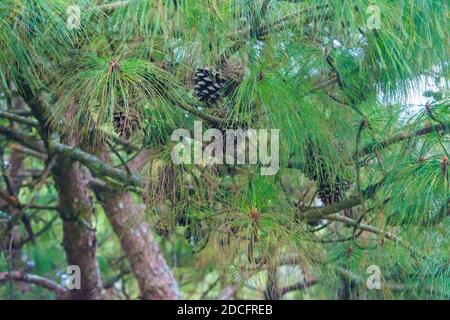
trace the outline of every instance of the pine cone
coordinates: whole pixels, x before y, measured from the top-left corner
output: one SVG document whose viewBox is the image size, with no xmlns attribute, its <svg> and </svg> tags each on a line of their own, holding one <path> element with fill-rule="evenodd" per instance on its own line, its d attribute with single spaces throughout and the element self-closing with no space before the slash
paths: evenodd
<svg viewBox="0 0 450 320">
<path fill-rule="evenodd" d="M 318 193 L 319 197 L 325 206 L 328 206 L 334 203 L 338 202 L 343 198 L 344 186 L 340 184 L 336 184 L 334 185 L 327 183 L 320 183 L 318 190 Z"/>
<path fill-rule="evenodd" d="M 202 68 L 196 70 L 194 81 L 194 92 L 200 101 L 205 102 L 212 103 L 216 103 L 219 99 L 221 90 L 223 89 L 226 82 L 219 74 L 214 72 L 207 69 Z"/>
<path fill-rule="evenodd" d="M 311 180 L 317 181 L 318 185 L 318 194 L 325 207 L 342 200 L 345 191 L 349 189 L 350 185 L 341 176 L 336 176 L 333 184 L 331 181 L 330 173 L 327 169 L 322 156 L 318 150 L 314 151 L 312 145 L 308 144 L 307 149 L 307 164 L 305 168 L 305 175 Z"/>
<path fill-rule="evenodd" d="M 243 69 L 241 65 L 232 61 L 226 61 L 220 68 L 221 72 L 217 72 L 204 68 L 197 69 L 194 79 L 194 92 L 200 101 L 212 104 L 216 103 L 220 98 L 228 96 L 233 93 L 242 80 L 243 76 Z"/>
<path fill-rule="evenodd" d="M 136 130 L 138 126 L 138 122 L 137 122 L 136 118 L 128 114 L 123 111 L 116 111 L 113 116 L 113 125 L 116 132 L 119 136 L 128 140 L 131 136 Z"/>
</svg>

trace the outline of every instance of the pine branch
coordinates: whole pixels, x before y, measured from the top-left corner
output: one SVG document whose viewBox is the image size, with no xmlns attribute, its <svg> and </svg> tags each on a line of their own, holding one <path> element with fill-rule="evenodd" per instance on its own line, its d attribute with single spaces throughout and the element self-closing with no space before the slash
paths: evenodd
<svg viewBox="0 0 450 320">
<path fill-rule="evenodd" d="M 375 142 L 368 145 L 361 149 L 358 153 L 358 157 L 360 157 L 371 154 L 381 149 L 385 148 L 402 141 L 432 133 L 433 132 L 437 132 L 446 131 L 450 130 L 450 124 L 438 124 L 430 127 L 425 127 L 414 132 L 403 132 L 390 138 L 383 140 L 379 142 Z M 303 166 L 298 163 L 290 161 L 287 167 L 290 168 L 300 168 Z M 354 156 L 356 157 L 356 153 Z"/>
<path fill-rule="evenodd" d="M 61 156 L 69 158 L 74 161 L 78 161 L 97 174 L 101 177 L 109 177 L 121 182 L 127 185 L 133 185 L 131 186 L 141 187 L 144 185 L 144 181 L 142 177 L 135 173 L 127 174 L 127 172 L 123 170 L 117 169 L 107 164 L 103 161 L 96 157 L 76 147 L 72 147 L 61 143 L 53 141 L 49 143 L 49 147 L 50 151 L 56 153 Z"/>
<path fill-rule="evenodd" d="M 365 231 L 372 233 L 377 234 L 385 238 L 393 241 L 398 243 L 402 243 L 402 240 L 394 235 L 385 231 L 381 229 L 370 225 L 364 224 L 352 219 L 340 215 L 335 214 L 327 216 L 327 219 L 333 221 L 341 222 L 345 224 L 350 227 L 354 227 L 359 229 Z"/>
<path fill-rule="evenodd" d="M 2 135 L 9 139 L 14 141 L 28 148 L 38 152 L 43 152 L 43 146 L 39 143 L 30 137 L 16 131 L 6 128 L 0 126 L 0 135 Z"/>
<path fill-rule="evenodd" d="M 11 281 L 23 282 L 37 285 L 44 288 L 54 292 L 58 294 L 63 294 L 67 292 L 67 289 L 55 282 L 47 278 L 42 277 L 37 275 L 26 273 L 22 271 L 13 271 L 9 272 L 0 272 L 0 283 L 13 280 Z"/>
<path fill-rule="evenodd" d="M 311 221 L 323 218 L 334 213 L 337 213 L 345 209 L 348 209 L 361 204 L 363 199 L 368 199 L 372 198 L 383 184 L 385 179 L 382 179 L 381 181 L 368 187 L 364 190 L 362 192 L 360 196 L 354 196 L 329 206 L 322 208 L 316 208 L 305 211 L 299 213 L 300 218 L 306 221 Z"/>
<path fill-rule="evenodd" d="M 372 143 L 363 148 L 359 153 L 359 157 L 373 153 L 377 150 L 388 147 L 396 143 L 413 138 L 413 137 L 417 137 L 428 134 L 434 132 L 438 132 L 443 131 L 450 130 L 450 123 L 446 124 L 440 124 L 423 128 L 413 132 L 403 132 L 388 139 L 378 142 Z"/>
<path fill-rule="evenodd" d="M 38 159 L 45 160 L 47 159 L 47 155 L 45 153 L 37 151 L 27 148 L 20 144 L 12 144 L 11 146 L 11 150 L 26 155 L 37 158 Z"/>
<path fill-rule="evenodd" d="M 235 32 L 228 34 L 228 37 L 237 42 L 225 50 L 221 55 L 219 59 L 219 64 L 221 64 L 230 56 L 237 52 L 241 47 L 247 43 L 247 41 L 239 39 L 242 34 L 249 34 L 256 38 L 260 39 L 276 31 L 282 31 L 282 27 L 286 26 L 286 22 L 288 22 L 305 14 L 313 11 L 313 9 L 319 9 L 327 6 L 317 5 L 313 7 L 309 7 L 298 10 L 293 13 L 289 14 L 263 26 L 260 26 L 256 28 L 252 27 L 247 29 L 241 29 Z"/>
<path fill-rule="evenodd" d="M 287 22 L 289 22 L 306 14 L 311 12 L 316 9 L 320 9 L 326 7 L 322 5 L 315 5 L 317 6 L 309 7 L 297 10 L 296 11 L 265 25 L 259 27 L 255 30 L 251 30 L 254 28 L 242 29 L 236 32 L 228 35 L 231 39 L 237 39 L 242 33 L 255 35 L 259 38 L 263 37 L 275 31 L 280 31 L 281 27 L 285 26 Z"/>
<path fill-rule="evenodd" d="M 335 214 L 337 215 L 332 215 L 327 217 L 328 220 L 341 222 L 345 224 L 350 227 L 358 228 L 358 229 L 379 235 L 398 244 L 404 248 L 408 250 L 412 257 L 416 258 L 420 258 L 422 259 L 426 257 L 425 255 L 420 253 L 416 249 L 404 242 L 398 237 L 391 233 L 389 233 L 379 228 L 369 225 L 361 223 L 358 221 L 342 216 Z"/>
<path fill-rule="evenodd" d="M 12 113 L 3 111 L 0 111 L 0 119 L 3 118 L 23 124 L 29 125 L 33 127 L 34 127 L 38 126 L 38 122 L 36 120 L 32 119 L 30 119 L 26 117 Z"/>
</svg>

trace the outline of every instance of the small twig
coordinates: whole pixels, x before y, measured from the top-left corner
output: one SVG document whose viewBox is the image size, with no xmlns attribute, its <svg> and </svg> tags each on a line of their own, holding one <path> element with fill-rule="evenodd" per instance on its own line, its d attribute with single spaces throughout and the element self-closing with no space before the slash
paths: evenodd
<svg viewBox="0 0 450 320">
<path fill-rule="evenodd" d="M 126 184 L 129 183 L 136 187 L 140 187 L 144 186 L 144 182 L 143 178 L 139 175 L 135 173 L 129 175 L 124 171 L 113 167 L 105 163 L 98 158 L 90 154 L 85 152 L 78 148 L 62 144 L 58 142 L 52 142 L 49 144 L 51 151 L 80 162 L 87 167 L 98 174 L 103 178 L 108 177 L 112 178 Z"/>
<path fill-rule="evenodd" d="M 107 145 L 119 159 L 121 163 L 122 166 L 124 167 L 130 177 L 131 173 L 130 169 L 127 164 L 127 163 L 120 154 L 114 147 L 112 144 L 107 141 L 106 142 Z"/>
<path fill-rule="evenodd" d="M 47 232 L 52 226 L 54 222 L 58 220 L 58 216 L 56 215 L 43 227 L 31 237 L 32 236 L 29 236 L 23 240 L 22 241 L 19 246 L 20 247 L 21 247 L 27 243 L 34 240 Z"/>
</svg>

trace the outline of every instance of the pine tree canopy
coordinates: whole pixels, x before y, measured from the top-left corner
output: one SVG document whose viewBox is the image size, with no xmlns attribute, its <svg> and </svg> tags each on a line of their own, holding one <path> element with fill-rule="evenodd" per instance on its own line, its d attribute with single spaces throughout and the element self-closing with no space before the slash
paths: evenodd
<svg viewBox="0 0 450 320">
<path fill-rule="evenodd" d="M 0 0 L 0 253 L 0 299 L 450 299 L 450 209 L 449 2 L 444 0 L 303 0 Z M 259 149 L 255 163 L 186 162 L 174 163 L 173 151 L 179 141 L 172 137 L 181 129 L 192 137 L 183 140 L 192 152 L 211 143 L 195 135 L 201 120 L 201 130 L 226 135 L 233 130 L 277 131 L 280 137 L 268 136 L 269 155 L 280 157 L 275 174 L 263 174 L 269 166 Z M 81 271 L 81 289 L 71 290 L 69 266 L 76 266 Z"/>
</svg>

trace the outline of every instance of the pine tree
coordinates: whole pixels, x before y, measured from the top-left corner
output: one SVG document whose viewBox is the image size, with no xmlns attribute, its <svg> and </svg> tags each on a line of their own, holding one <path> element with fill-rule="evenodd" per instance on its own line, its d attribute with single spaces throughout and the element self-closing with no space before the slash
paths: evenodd
<svg viewBox="0 0 450 320">
<path fill-rule="evenodd" d="M 450 126 L 448 48 L 448 1 L 368 1 L 192 0 L 163 1 L 1 0 L 0 5 L 0 146 L 3 178 L 0 182 L 0 236 L 4 260 L 0 258 L 0 297 L 98 299 L 106 297 L 156 299 L 237 297 L 242 298 L 448 299 L 450 295 L 449 268 L 450 195 L 449 170 Z M 194 130 L 194 120 L 202 120 L 204 129 L 280 129 L 280 169 L 275 176 L 259 175 L 261 165 L 174 164 L 170 155 L 176 142 L 170 139 L 175 129 Z M 74 263 L 82 268 L 82 291 L 68 291 L 58 277 Z M 366 284 L 368 266 L 380 268 L 383 290 L 369 290 Z M 14 175 L 9 164 L 21 165 Z M 17 282 L 30 284 L 17 291 Z M 24 257 L 21 264 L 12 257 Z"/>
</svg>

